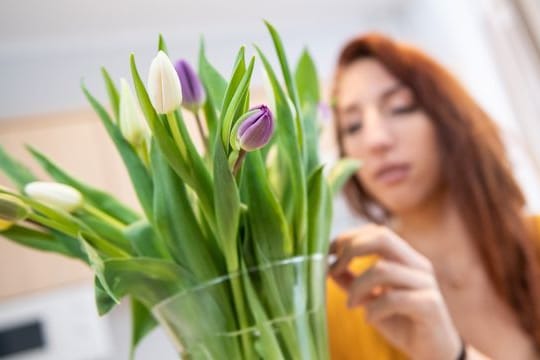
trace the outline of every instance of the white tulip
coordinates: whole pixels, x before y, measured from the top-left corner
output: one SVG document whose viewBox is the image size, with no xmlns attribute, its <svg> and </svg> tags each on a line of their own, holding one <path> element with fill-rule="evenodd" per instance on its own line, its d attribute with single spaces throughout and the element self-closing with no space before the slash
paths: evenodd
<svg viewBox="0 0 540 360">
<path fill-rule="evenodd" d="M 152 62 L 150 67 L 147 86 L 150 99 L 154 107 L 159 114 L 166 114 L 175 110 L 181 105 L 182 99 L 182 94 L 180 82 L 178 76 L 174 67 L 167 55 L 163 51 L 159 51 L 157 55 Z"/>
<path fill-rule="evenodd" d="M 44 182 L 38 181 L 27 184 L 24 189 L 24 193 L 28 195 L 32 199 L 54 208 L 60 209 L 67 212 L 71 212 L 82 206 L 83 200 L 81 193 L 72 187 L 64 184 L 52 182 Z"/>
<path fill-rule="evenodd" d="M 120 79 L 121 86 L 119 120 L 120 130 L 127 141 L 135 147 L 137 147 L 144 143 L 149 137 L 150 132 L 147 124 L 142 114 L 129 85 L 125 78 Z"/>
</svg>

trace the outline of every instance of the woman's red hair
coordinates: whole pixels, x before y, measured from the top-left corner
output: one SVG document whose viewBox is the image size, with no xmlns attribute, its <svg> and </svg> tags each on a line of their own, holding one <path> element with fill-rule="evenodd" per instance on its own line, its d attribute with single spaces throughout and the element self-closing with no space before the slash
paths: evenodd
<svg viewBox="0 0 540 360">
<path fill-rule="evenodd" d="M 525 199 L 513 176 L 498 129 L 490 118 L 471 97 L 453 75 L 427 55 L 415 48 L 392 40 L 380 34 L 369 34 L 349 41 L 342 50 L 338 59 L 333 95 L 338 97 L 337 88 L 342 70 L 357 60 L 368 57 L 376 59 L 401 82 L 412 90 L 420 107 L 426 111 L 435 126 L 441 153 L 444 182 L 456 203 L 465 224 L 475 243 L 489 277 L 497 293 L 516 313 L 522 327 L 540 349 L 540 303 L 538 267 L 538 253 L 534 243 L 530 224 L 524 214 Z M 357 212 L 372 221 L 383 224 L 391 215 L 370 196 L 357 177 L 353 175 L 344 188 L 348 203 Z M 336 110 L 336 134 L 341 156 L 345 156 L 338 128 L 339 118 Z"/>
</svg>

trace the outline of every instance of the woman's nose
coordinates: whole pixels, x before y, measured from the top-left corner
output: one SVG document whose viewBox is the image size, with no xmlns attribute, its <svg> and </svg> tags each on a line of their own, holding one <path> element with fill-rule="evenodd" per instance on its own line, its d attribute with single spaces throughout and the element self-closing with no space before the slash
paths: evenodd
<svg viewBox="0 0 540 360">
<path fill-rule="evenodd" d="M 368 151 L 377 153 L 386 151 L 394 145 L 394 138 L 390 130 L 381 113 L 376 108 L 367 108 L 364 115 L 364 137 L 363 141 Z"/>
</svg>

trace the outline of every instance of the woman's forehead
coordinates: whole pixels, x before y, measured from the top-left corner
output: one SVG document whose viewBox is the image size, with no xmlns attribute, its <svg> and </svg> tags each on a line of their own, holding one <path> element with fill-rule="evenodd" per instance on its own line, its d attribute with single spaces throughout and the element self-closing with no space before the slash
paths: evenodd
<svg viewBox="0 0 540 360">
<path fill-rule="evenodd" d="M 355 103 L 360 102 L 360 103 L 377 101 L 387 93 L 390 88 L 393 88 L 400 84 L 399 80 L 388 71 L 378 60 L 372 58 L 358 59 L 340 71 L 337 87 L 337 103 L 339 107 L 346 107 Z"/>
</svg>

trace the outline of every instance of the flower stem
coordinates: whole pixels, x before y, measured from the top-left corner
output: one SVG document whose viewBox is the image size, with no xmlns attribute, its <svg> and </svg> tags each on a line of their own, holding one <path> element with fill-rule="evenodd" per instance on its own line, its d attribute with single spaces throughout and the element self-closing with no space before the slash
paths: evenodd
<svg viewBox="0 0 540 360">
<path fill-rule="evenodd" d="M 178 125 L 176 117 L 174 113 L 175 112 L 170 112 L 166 114 L 167 120 L 172 133 L 173 138 L 175 141 L 177 145 L 179 150 L 184 158 L 185 159 L 189 158 L 188 157 L 187 150 Z"/>
<path fill-rule="evenodd" d="M 149 147 L 146 142 L 146 141 L 141 144 L 140 145 L 135 147 L 135 150 L 141 160 L 147 169 L 150 169 L 149 149 Z"/>
<path fill-rule="evenodd" d="M 241 149 L 239 153 L 238 157 L 233 167 L 233 174 L 235 177 L 245 157 L 246 153 L 246 151 L 242 149 Z"/>
<path fill-rule="evenodd" d="M 115 218 L 106 213 L 99 209 L 88 203 L 84 203 L 83 205 L 83 209 L 92 215 L 113 227 L 121 231 L 127 226 Z"/>
<path fill-rule="evenodd" d="M 206 151 L 208 148 L 208 141 L 206 137 L 203 129 L 201 120 L 199 114 L 198 110 L 196 111 L 193 112 L 193 113 L 195 117 L 200 135 L 201 140 Z"/>
<path fill-rule="evenodd" d="M 246 308 L 243 296 L 241 281 L 238 275 L 231 277 L 231 284 L 232 288 L 234 309 L 237 315 L 237 320 L 241 331 L 248 328 L 248 322 L 246 316 Z M 233 247 L 226 255 L 227 270 L 229 274 L 236 274 L 239 270 L 238 257 Z M 243 349 L 242 353 L 247 360 L 253 358 L 252 349 L 248 334 L 243 332 L 240 336 L 241 348 Z"/>
</svg>

